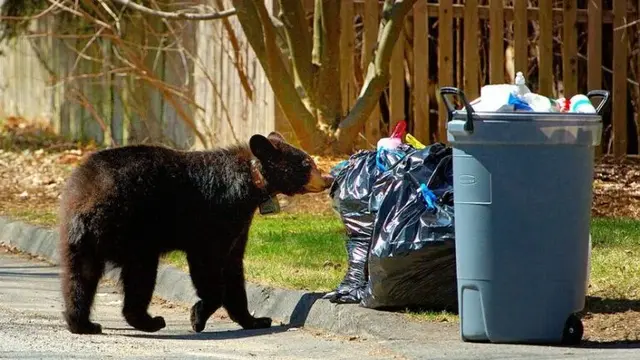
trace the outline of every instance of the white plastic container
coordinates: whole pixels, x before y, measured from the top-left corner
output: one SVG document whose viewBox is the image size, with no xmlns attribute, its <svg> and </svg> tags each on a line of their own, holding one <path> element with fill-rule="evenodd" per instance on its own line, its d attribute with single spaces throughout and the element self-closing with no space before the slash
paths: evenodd
<svg viewBox="0 0 640 360">
<path fill-rule="evenodd" d="M 596 110 L 587 96 L 580 94 L 572 97 L 570 101 L 570 112 L 579 113 L 584 113 L 595 114 Z"/>
</svg>

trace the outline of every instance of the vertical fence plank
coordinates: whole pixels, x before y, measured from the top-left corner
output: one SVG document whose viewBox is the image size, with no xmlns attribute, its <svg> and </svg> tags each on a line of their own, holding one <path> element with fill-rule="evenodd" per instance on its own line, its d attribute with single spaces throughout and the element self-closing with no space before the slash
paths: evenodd
<svg viewBox="0 0 640 360">
<path fill-rule="evenodd" d="M 73 42 L 75 46 L 67 68 L 67 76 L 75 79 L 69 80 L 68 87 L 70 96 L 66 97 L 70 104 L 70 115 L 69 120 L 71 136 L 75 139 L 82 139 L 83 135 L 82 126 L 82 120 L 83 110 L 78 101 L 78 97 L 77 93 L 81 87 L 84 78 L 78 76 L 81 75 L 82 69 L 82 65 L 86 60 L 82 59 L 81 52 L 84 49 L 88 40 L 80 38 Z"/>
<path fill-rule="evenodd" d="M 479 46 L 478 37 L 479 26 L 478 17 L 478 0 L 466 0 L 464 12 L 464 52 L 465 56 L 464 69 L 464 88 L 465 94 L 470 100 L 478 97 L 480 93 L 479 88 L 479 62 L 477 54 Z"/>
<path fill-rule="evenodd" d="M 577 52 L 577 29 L 576 25 L 577 13 L 576 9 L 577 5 L 577 0 L 563 0 L 563 44 L 562 48 L 563 56 L 563 74 L 564 96 L 567 98 L 574 95 L 578 92 L 577 85 L 577 69 L 578 65 Z"/>
<path fill-rule="evenodd" d="M 413 25 L 414 41 L 413 81 L 414 113 L 414 136 L 423 143 L 431 143 L 431 133 L 429 123 L 429 103 L 428 84 L 429 80 L 428 76 L 429 64 L 428 31 L 428 20 L 426 2 L 417 2 L 414 6 L 413 11 L 414 21 Z"/>
<path fill-rule="evenodd" d="M 341 21 L 340 32 L 340 83 L 342 99 L 342 106 L 344 116 L 354 103 L 355 96 L 354 71 L 354 51 L 355 33 L 353 24 L 354 18 L 354 5 L 353 1 L 341 1 L 340 17 Z"/>
<path fill-rule="evenodd" d="M 522 71 L 526 77 L 528 70 L 528 18 L 527 13 L 528 1 L 516 1 L 514 3 L 514 49 L 515 55 L 514 62 L 515 72 Z"/>
<path fill-rule="evenodd" d="M 404 30 L 401 30 L 398 40 L 394 46 L 390 66 L 390 80 L 389 87 L 390 99 L 389 134 L 400 120 L 405 119 L 404 104 L 404 41 Z"/>
<path fill-rule="evenodd" d="M 588 42 L 587 46 L 588 62 L 588 90 L 594 90 L 602 88 L 602 15 L 603 13 L 602 0 L 588 0 Z M 602 155 L 603 143 L 600 146 L 596 147 L 595 152 L 596 156 Z"/>
<path fill-rule="evenodd" d="M 463 52 L 463 33 L 462 24 L 463 22 L 462 17 L 454 16 L 453 19 L 454 41 L 454 62 L 455 60 L 454 69 L 455 74 L 454 77 L 454 82 L 456 87 L 462 88 L 464 83 L 464 74 L 463 72 L 464 66 L 462 54 Z M 454 0 L 454 6 L 456 7 L 461 6 L 463 0 Z"/>
<path fill-rule="evenodd" d="M 438 54 L 438 79 L 439 87 L 449 86 L 453 86 L 453 66 L 452 62 L 453 46 L 452 32 L 453 18 L 453 11 L 452 0 L 441 0 L 440 3 L 438 26 L 438 33 L 439 37 L 438 42 L 439 47 Z M 438 140 L 442 142 L 446 142 L 446 127 L 447 115 L 446 110 L 442 101 L 440 101 L 439 111 L 438 134 Z"/>
<path fill-rule="evenodd" d="M 614 22 L 613 25 L 614 30 L 613 37 L 613 102 L 612 106 L 613 124 L 613 152 L 615 156 L 622 156 L 626 154 L 627 146 L 627 79 L 626 81 L 628 66 L 627 55 L 628 55 L 626 29 L 625 24 L 627 5 L 627 1 L 613 1 Z"/>
<path fill-rule="evenodd" d="M 90 76 L 83 80 L 80 89 L 84 92 L 80 95 L 85 98 L 88 103 L 83 105 L 83 138 L 93 140 L 98 144 L 104 144 L 105 136 L 109 136 L 108 131 L 105 135 L 102 125 L 105 121 L 103 108 L 104 98 L 102 95 L 103 64 L 100 60 L 102 57 L 102 45 L 98 39 L 92 43 L 85 53 L 91 58 L 96 60 L 84 60 L 83 73 Z"/>
<path fill-rule="evenodd" d="M 52 99 L 52 107 L 53 113 L 52 124 L 56 133 L 61 133 L 61 110 L 63 99 L 63 86 L 61 80 L 61 76 L 60 72 L 62 67 L 62 63 L 60 57 L 60 41 L 57 37 L 51 36 L 49 38 L 49 48 L 51 51 L 51 63 L 54 74 L 52 74 L 52 81 L 51 85 L 53 86 Z M 48 27 L 48 31 L 52 33 L 55 31 L 55 17 L 51 16 L 47 17 Z"/>
<path fill-rule="evenodd" d="M 538 58 L 539 64 L 539 94 L 552 97 L 553 87 L 553 17 L 552 18 L 553 10 L 553 0 L 539 0 L 539 25 L 540 31 L 538 47 L 539 45 L 539 54 Z"/>
<path fill-rule="evenodd" d="M 365 0 L 364 5 L 363 30 L 362 60 L 362 64 L 361 64 L 363 72 L 366 75 L 369 65 L 372 60 L 374 51 L 377 45 L 378 30 L 379 24 L 379 15 L 378 0 Z M 379 106 L 376 106 L 365 125 L 365 135 L 368 142 L 375 145 L 380 136 L 380 111 Z"/>
<path fill-rule="evenodd" d="M 490 83 L 504 83 L 504 65 L 505 61 L 504 52 L 504 11 L 503 0 L 490 0 L 490 14 L 489 18 L 490 28 Z"/>
</svg>

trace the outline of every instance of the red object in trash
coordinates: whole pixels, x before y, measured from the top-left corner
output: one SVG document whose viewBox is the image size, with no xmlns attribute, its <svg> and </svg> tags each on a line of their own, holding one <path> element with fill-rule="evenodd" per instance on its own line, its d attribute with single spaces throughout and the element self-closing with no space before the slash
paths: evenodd
<svg viewBox="0 0 640 360">
<path fill-rule="evenodd" d="M 398 122 L 389 138 L 395 138 L 402 139 L 406 132 L 406 129 L 407 125 L 405 120 L 400 120 L 402 121 Z"/>
</svg>

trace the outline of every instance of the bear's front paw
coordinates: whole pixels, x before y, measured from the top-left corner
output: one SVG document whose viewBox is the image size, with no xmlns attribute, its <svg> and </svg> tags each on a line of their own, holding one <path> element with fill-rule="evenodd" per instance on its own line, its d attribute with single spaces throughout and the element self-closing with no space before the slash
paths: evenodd
<svg viewBox="0 0 640 360">
<path fill-rule="evenodd" d="M 262 317 L 258 318 L 254 318 L 250 321 L 243 325 L 243 329 L 262 329 L 271 327 L 272 321 L 272 319 L 268 317 Z"/>
</svg>

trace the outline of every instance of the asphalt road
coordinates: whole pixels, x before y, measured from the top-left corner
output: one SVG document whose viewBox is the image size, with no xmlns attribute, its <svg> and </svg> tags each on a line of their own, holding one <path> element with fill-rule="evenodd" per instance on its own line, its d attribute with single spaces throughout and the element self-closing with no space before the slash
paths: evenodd
<svg viewBox="0 0 640 360">
<path fill-rule="evenodd" d="M 302 329 L 290 329 L 280 325 L 264 331 L 246 331 L 228 320 L 219 317 L 210 319 L 203 333 L 196 334 L 190 330 L 188 309 L 168 303 L 154 301 L 150 310 L 152 314 L 164 316 L 168 327 L 152 334 L 132 330 L 121 316 L 121 296 L 112 285 L 103 282 L 96 298 L 93 319 L 103 325 L 103 335 L 74 335 L 66 330 L 61 316 L 62 306 L 57 267 L 19 255 L 9 254 L 0 248 L 0 358 L 21 359 L 101 359 L 105 358 L 124 359 L 194 359 L 198 358 L 221 359 L 352 359 L 356 353 L 363 359 L 394 359 L 394 354 L 377 344 L 372 342 L 327 335 Z"/>
<path fill-rule="evenodd" d="M 220 359 L 364 359 L 621 359 L 638 359 L 640 344 L 627 345 L 588 343 L 579 348 L 514 345 L 472 344 L 460 341 L 454 324 L 448 325 L 436 324 L 427 326 L 423 333 L 410 333 L 401 327 L 396 330 L 397 338 L 385 341 L 343 337 L 306 329 L 293 329 L 280 325 L 266 330 L 246 331 L 222 316 L 212 317 L 203 333 L 192 333 L 188 320 L 188 309 L 180 305 L 155 300 L 150 310 L 151 314 L 164 316 L 168 326 L 157 333 L 150 334 L 132 330 L 120 315 L 122 297 L 111 283 L 101 284 L 94 309 L 93 319 L 102 324 L 104 333 L 100 335 L 74 335 L 66 330 L 61 315 L 62 307 L 58 276 L 59 268 L 25 255 L 10 254 L 0 246 L 0 358 L 19 359 L 101 359 L 105 358 L 128 359 L 193 359 L 197 358 Z"/>
</svg>

